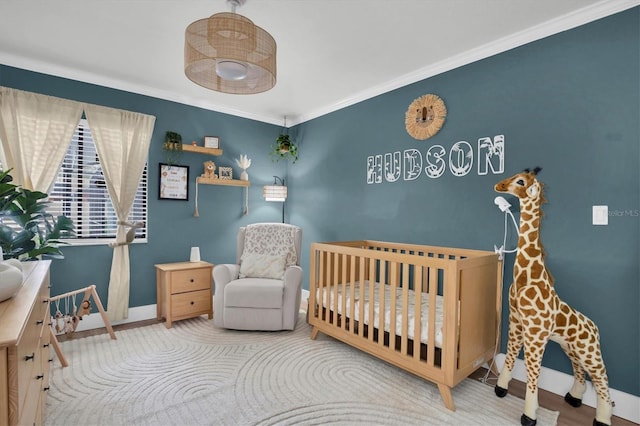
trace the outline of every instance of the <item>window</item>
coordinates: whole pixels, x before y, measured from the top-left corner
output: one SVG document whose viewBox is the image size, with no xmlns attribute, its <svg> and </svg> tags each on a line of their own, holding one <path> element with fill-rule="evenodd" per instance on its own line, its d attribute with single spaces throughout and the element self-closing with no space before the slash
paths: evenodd
<svg viewBox="0 0 640 426">
<path fill-rule="evenodd" d="M 58 173 L 52 189 L 49 193 L 50 204 L 48 211 L 55 216 L 64 215 L 72 219 L 75 225 L 76 237 L 64 240 L 72 244 L 102 244 L 113 241 L 116 236 L 117 226 L 117 218 L 109 196 L 94 142 L 87 121 L 83 119 L 78 125 Z M 135 241 L 146 242 L 147 234 L 147 209 L 148 204 L 147 165 L 145 166 L 128 222 L 145 222 L 145 227 L 136 230 Z"/>
</svg>

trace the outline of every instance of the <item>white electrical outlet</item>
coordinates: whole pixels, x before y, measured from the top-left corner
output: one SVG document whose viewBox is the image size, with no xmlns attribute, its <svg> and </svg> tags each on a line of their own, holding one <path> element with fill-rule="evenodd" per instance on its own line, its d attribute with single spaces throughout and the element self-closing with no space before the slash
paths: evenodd
<svg viewBox="0 0 640 426">
<path fill-rule="evenodd" d="M 592 221 L 593 225 L 608 225 L 608 205 L 592 205 Z"/>
</svg>

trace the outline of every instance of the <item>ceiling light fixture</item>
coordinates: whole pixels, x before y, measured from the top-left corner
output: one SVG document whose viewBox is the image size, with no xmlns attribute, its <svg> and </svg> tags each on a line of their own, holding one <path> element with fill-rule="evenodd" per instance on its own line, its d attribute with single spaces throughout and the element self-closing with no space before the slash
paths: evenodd
<svg viewBox="0 0 640 426">
<path fill-rule="evenodd" d="M 270 34 L 247 18 L 235 13 L 236 8 L 245 4 L 246 0 L 227 0 L 232 12 L 218 13 L 190 24 L 185 31 L 184 70 L 187 77 L 196 84 L 209 89 L 229 94 L 252 94 L 264 92 L 271 89 L 276 84 L 276 42 Z"/>
</svg>

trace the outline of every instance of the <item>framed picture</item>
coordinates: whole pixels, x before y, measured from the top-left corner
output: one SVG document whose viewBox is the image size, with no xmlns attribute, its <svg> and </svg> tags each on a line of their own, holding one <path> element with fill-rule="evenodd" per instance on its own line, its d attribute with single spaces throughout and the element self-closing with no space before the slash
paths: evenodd
<svg viewBox="0 0 640 426">
<path fill-rule="evenodd" d="M 189 168 L 190 166 L 172 165 L 160 163 L 159 188 L 159 199 L 167 199 L 188 201 Z"/>
<path fill-rule="evenodd" d="M 233 179 L 232 174 L 232 168 L 230 167 L 219 167 L 219 178 L 222 180 L 231 180 Z"/>
<path fill-rule="evenodd" d="M 216 136 L 205 136 L 204 139 L 204 146 L 207 148 L 212 148 L 219 149 L 219 138 Z"/>
</svg>

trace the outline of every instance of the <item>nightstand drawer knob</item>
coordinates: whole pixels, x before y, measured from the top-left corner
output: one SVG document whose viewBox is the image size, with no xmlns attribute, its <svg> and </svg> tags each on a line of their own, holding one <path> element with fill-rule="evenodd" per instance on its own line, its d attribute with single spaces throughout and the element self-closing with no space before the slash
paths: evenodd
<svg viewBox="0 0 640 426">
<path fill-rule="evenodd" d="M 190 280 L 191 284 L 192 283 L 195 281 L 192 277 Z"/>
<path fill-rule="evenodd" d="M 195 305 L 193 304 L 196 302 L 192 301 L 190 303 L 191 305 Z"/>
<path fill-rule="evenodd" d="M 44 322 L 43 320 L 39 320 L 35 323 L 38 325 L 42 325 Z"/>
<path fill-rule="evenodd" d="M 25 361 L 33 361 L 35 356 L 35 353 L 33 353 L 30 355 L 25 356 Z"/>
<path fill-rule="evenodd" d="M 37 381 L 38 380 L 42 380 L 44 377 L 44 375 L 42 374 L 40 374 L 36 376 Z"/>
</svg>

